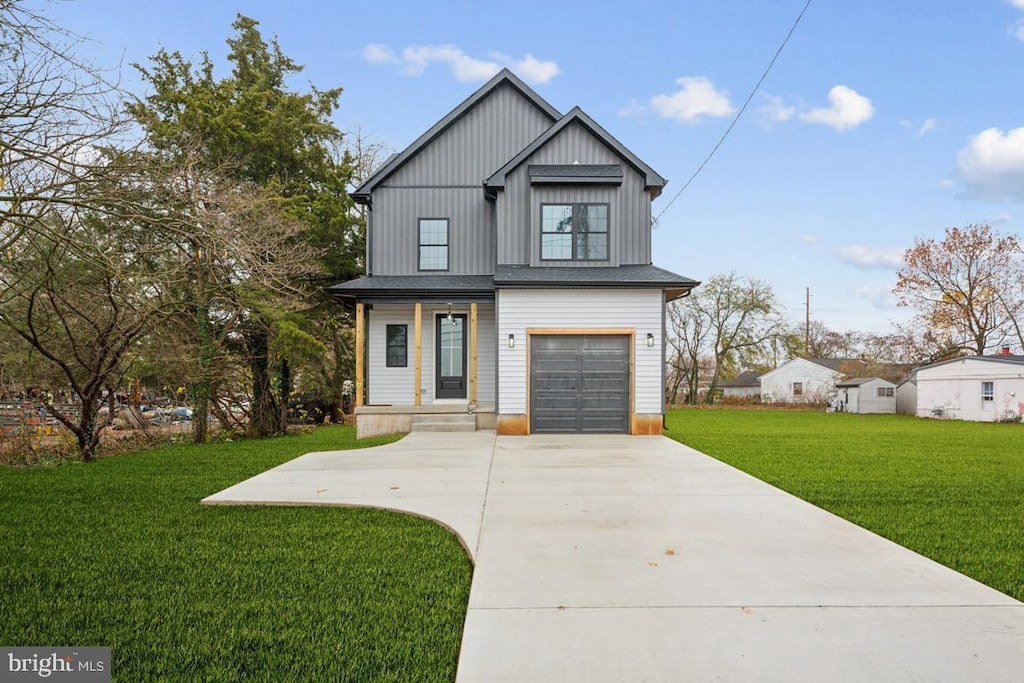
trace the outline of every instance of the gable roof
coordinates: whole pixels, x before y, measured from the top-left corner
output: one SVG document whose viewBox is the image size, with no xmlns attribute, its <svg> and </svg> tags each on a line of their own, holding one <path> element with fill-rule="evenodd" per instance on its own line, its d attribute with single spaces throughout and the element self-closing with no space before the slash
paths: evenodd
<svg viewBox="0 0 1024 683">
<path fill-rule="evenodd" d="M 385 164 L 375 172 L 349 195 L 358 203 L 367 203 L 373 190 L 425 147 L 459 120 L 495 90 L 506 84 L 515 89 L 554 122 L 560 118 L 560 112 L 547 102 L 506 67 L 496 75 L 401 152 L 391 156 Z"/>
<path fill-rule="evenodd" d="M 839 371 L 839 368 L 845 364 L 864 364 L 864 360 L 857 358 L 812 358 L 808 357 L 803 359 L 834 371 Z"/>
<path fill-rule="evenodd" d="M 918 371 L 938 367 L 949 364 L 967 360 L 973 360 L 986 362 L 1001 363 L 1009 365 L 1024 365 L 1024 355 L 1000 355 L 976 356 L 964 356 L 922 366 L 916 369 Z"/>
<path fill-rule="evenodd" d="M 752 371 L 745 371 L 731 379 L 718 382 L 717 387 L 722 388 L 760 387 L 759 380 L 763 373 Z"/>
<path fill-rule="evenodd" d="M 578 105 L 555 123 L 483 183 L 488 196 L 496 196 L 497 191 L 504 189 L 507 175 L 516 169 L 538 150 L 571 124 L 579 123 L 614 153 L 635 169 L 645 180 L 645 189 L 655 189 L 655 197 L 668 182 L 649 166 L 612 136 L 581 109 Z"/>
<path fill-rule="evenodd" d="M 837 387 L 858 387 L 862 385 L 873 381 L 877 381 L 887 385 L 896 386 L 893 382 L 877 377 L 863 377 L 861 378 L 854 378 L 842 381 L 836 384 Z"/>
</svg>

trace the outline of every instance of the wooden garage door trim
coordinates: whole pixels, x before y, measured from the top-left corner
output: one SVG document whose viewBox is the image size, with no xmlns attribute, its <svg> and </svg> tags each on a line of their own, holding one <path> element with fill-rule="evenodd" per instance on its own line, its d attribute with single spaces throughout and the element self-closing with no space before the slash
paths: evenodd
<svg viewBox="0 0 1024 683">
<path fill-rule="evenodd" d="M 561 335 L 580 336 L 584 335 L 599 336 L 627 336 L 629 340 L 629 403 L 628 407 L 629 429 L 630 434 L 636 434 L 635 391 L 636 376 L 635 371 L 635 328 L 526 328 L 526 414 L 525 425 L 527 434 L 531 433 L 532 417 L 532 399 L 531 395 L 532 389 L 531 372 L 532 350 L 531 340 L 533 335 Z"/>
</svg>

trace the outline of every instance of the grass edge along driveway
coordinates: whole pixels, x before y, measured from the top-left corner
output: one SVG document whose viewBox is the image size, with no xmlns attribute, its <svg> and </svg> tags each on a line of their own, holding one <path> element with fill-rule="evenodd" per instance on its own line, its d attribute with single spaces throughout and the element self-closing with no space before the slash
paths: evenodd
<svg viewBox="0 0 1024 683">
<path fill-rule="evenodd" d="M 683 409 L 668 411 L 666 435 L 1024 602 L 1024 425 L 931 420 L 899 415 L 861 415 L 789 410 Z"/>
<path fill-rule="evenodd" d="M 473 567 L 458 540 L 448 531 L 427 520 L 384 510 L 314 507 L 254 507 L 200 506 L 204 497 L 306 452 L 378 445 L 395 439 L 356 440 L 352 427 L 324 427 L 306 434 L 261 441 L 168 446 L 137 454 L 42 469 L 0 471 L 0 645 L 110 645 L 114 680 L 305 681 L 453 681 Z"/>
</svg>

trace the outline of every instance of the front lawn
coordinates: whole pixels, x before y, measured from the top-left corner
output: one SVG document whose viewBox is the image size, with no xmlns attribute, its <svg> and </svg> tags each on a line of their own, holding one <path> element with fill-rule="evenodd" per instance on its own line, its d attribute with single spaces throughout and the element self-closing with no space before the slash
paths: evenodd
<svg viewBox="0 0 1024 683">
<path fill-rule="evenodd" d="M 352 427 L 324 427 L 305 435 L 260 441 L 165 447 L 149 452 L 45 469 L 0 471 L 0 642 L 5 645 L 103 645 L 112 647 L 114 680 L 127 681 L 450 681 L 454 679 L 471 578 L 471 563 L 455 536 L 427 520 L 380 510 L 315 507 L 204 507 L 198 502 L 206 496 L 308 451 L 357 448 Z"/>
<path fill-rule="evenodd" d="M 707 410 L 674 410 L 667 415 L 667 435 L 978 580 L 1017 599 L 1024 600 L 1024 428 L 1020 425 L 928 420 L 896 415 L 858 415 L 802 411 Z"/>
</svg>

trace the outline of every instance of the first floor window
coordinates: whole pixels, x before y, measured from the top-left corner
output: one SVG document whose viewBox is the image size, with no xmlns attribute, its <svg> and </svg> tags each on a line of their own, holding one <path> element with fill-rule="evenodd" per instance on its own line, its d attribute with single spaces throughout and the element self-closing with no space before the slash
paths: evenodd
<svg viewBox="0 0 1024 683">
<path fill-rule="evenodd" d="M 882 398 L 885 397 L 894 397 L 894 387 L 876 387 L 876 397 Z"/>
<path fill-rule="evenodd" d="M 981 396 L 983 404 L 994 402 L 994 382 L 990 381 L 983 381 L 981 384 Z"/>
<path fill-rule="evenodd" d="M 401 324 L 390 324 L 386 326 L 386 367 L 407 367 L 407 352 L 408 348 L 407 329 L 407 325 Z"/>
<path fill-rule="evenodd" d="M 803 396 L 804 391 L 803 382 L 793 382 L 792 387 L 792 395 L 795 397 L 799 397 Z"/>
<path fill-rule="evenodd" d="M 420 219 L 418 229 L 418 269 L 422 271 L 447 271 L 449 267 L 449 222 L 447 218 L 441 219 Z"/>
<path fill-rule="evenodd" d="M 544 204 L 541 208 L 541 260 L 608 260 L 609 204 L 576 204 Z"/>
</svg>

